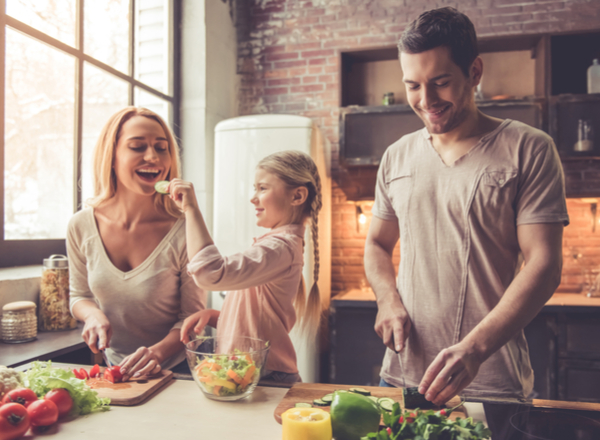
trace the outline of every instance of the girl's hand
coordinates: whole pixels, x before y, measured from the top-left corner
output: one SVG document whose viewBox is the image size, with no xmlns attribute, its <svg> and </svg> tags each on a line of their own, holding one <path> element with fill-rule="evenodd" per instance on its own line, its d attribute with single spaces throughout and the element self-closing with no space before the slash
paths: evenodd
<svg viewBox="0 0 600 440">
<path fill-rule="evenodd" d="M 96 353 L 109 347 L 110 340 L 112 335 L 112 329 L 109 320 L 103 312 L 98 309 L 86 317 L 82 334 L 83 339 L 93 353 Z"/>
<path fill-rule="evenodd" d="M 190 209 L 194 210 L 198 210 L 198 206 L 194 188 L 192 183 L 175 178 L 170 183 L 168 189 L 171 198 L 184 213 Z"/>
<path fill-rule="evenodd" d="M 206 325 L 210 324 L 211 326 L 216 327 L 216 321 L 218 318 L 220 312 L 216 310 L 208 309 L 197 312 L 185 319 L 180 331 L 180 339 L 185 345 L 190 341 L 189 336 L 191 329 L 196 334 L 201 334 Z"/>
<path fill-rule="evenodd" d="M 121 371 L 123 375 L 123 381 L 127 381 L 130 376 L 135 378 L 143 376 L 149 376 L 157 374 L 161 371 L 160 361 L 156 353 L 155 354 L 151 348 L 144 347 L 140 347 L 132 354 L 128 356 L 120 363 Z"/>
</svg>

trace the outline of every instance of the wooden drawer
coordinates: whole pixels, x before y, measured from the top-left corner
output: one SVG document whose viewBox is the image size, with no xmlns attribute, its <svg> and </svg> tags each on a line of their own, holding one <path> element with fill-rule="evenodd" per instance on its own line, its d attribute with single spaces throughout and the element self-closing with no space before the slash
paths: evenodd
<svg viewBox="0 0 600 440">
<path fill-rule="evenodd" d="M 587 360 L 558 359 L 558 399 L 568 401 L 596 402 L 600 402 L 600 362 Z"/>
</svg>

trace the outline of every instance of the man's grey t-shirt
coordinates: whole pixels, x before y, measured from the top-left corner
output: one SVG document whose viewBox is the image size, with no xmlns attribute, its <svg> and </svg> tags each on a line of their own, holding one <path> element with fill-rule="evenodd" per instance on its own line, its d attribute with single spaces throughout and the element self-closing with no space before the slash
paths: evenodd
<svg viewBox="0 0 600 440">
<path fill-rule="evenodd" d="M 517 225 L 556 222 L 568 224 L 562 167 L 552 139 L 546 133 L 519 122 L 505 119 L 494 131 L 487 134 L 467 153 L 450 166 L 445 164 L 431 143 L 429 133 L 425 128 L 403 137 L 386 150 L 379 169 L 373 214 L 381 219 L 398 221 L 400 233 L 400 263 L 397 287 L 413 325 L 404 350 L 399 354 L 387 349 L 380 376 L 395 386 L 418 386 L 427 368 L 441 350 L 459 342 L 494 308 L 520 268 L 521 261 L 517 233 Z M 475 379 L 464 393 L 522 397 L 528 396 L 533 389 L 533 375 L 524 334 L 521 330 L 514 338 L 482 364 Z"/>
</svg>

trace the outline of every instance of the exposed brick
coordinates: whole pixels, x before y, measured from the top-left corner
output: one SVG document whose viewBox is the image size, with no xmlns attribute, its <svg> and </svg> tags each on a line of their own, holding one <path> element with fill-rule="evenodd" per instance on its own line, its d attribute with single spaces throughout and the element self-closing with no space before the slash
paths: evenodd
<svg viewBox="0 0 600 440">
<path fill-rule="evenodd" d="M 303 60 L 289 61 L 285 61 L 275 62 L 274 65 L 275 69 L 286 69 L 304 66 L 307 64 L 307 60 Z"/>
<path fill-rule="evenodd" d="M 268 61 L 277 61 L 294 59 L 298 59 L 299 57 L 299 53 L 295 52 L 279 52 L 267 55 L 266 54 L 265 60 Z"/>
<path fill-rule="evenodd" d="M 264 88 L 264 94 L 267 95 L 278 95 L 287 94 L 288 92 L 288 88 L 286 87 L 272 87 L 268 88 Z"/>
<path fill-rule="evenodd" d="M 273 79 L 267 82 L 268 86 L 294 85 L 299 84 L 300 84 L 300 78 L 296 77 L 291 78 Z"/>
<path fill-rule="evenodd" d="M 293 93 L 303 93 L 314 92 L 323 90 L 324 86 L 321 84 L 316 84 L 312 85 L 291 86 L 290 90 Z"/>
<path fill-rule="evenodd" d="M 326 57 L 335 54 L 334 50 L 328 49 L 324 49 L 320 50 L 314 50 L 300 52 L 302 57 L 303 58 Z"/>
</svg>

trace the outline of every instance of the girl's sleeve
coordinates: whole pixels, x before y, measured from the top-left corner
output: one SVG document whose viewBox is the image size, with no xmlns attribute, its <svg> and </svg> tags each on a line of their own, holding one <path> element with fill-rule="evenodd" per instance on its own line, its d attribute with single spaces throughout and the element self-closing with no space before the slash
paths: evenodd
<svg viewBox="0 0 600 440">
<path fill-rule="evenodd" d="M 197 312 L 206 308 L 207 296 L 207 292 L 196 284 L 194 280 L 187 270 L 188 261 L 186 248 L 184 245 L 183 250 L 180 256 L 180 272 L 180 284 L 179 288 L 180 292 L 181 309 L 179 315 L 179 321 L 171 328 L 174 329 L 182 328 L 183 320 L 189 316 Z"/>
<path fill-rule="evenodd" d="M 71 315 L 74 304 L 82 300 L 88 300 L 96 302 L 95 298 L 89 286 L 88 279 L 88 274 L 85 255 L 82 244 L 83 240 L 79 232 L 75 226 L 73 220 L 69 224 L 67 234 L 66 243 L 69 266 L 70 302 L 70 309 Z"/>
<path fill-rule="evenodd" d="M 198 285 L 208 290 L 221 290 L 225 291 L 245 289 L 267 283 L 289 271 L 292 265 L 294 256 L 292 244 L 280 237 L 272 236 L 266 238 L 243 252 L 226 257 L 222 257 L 215 245 L 207 246 L 194 256 L 188 266 L 188 270 Z"/>
</svg>

